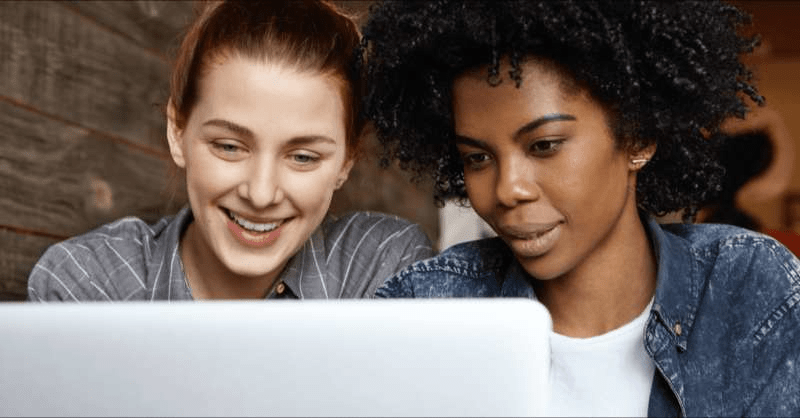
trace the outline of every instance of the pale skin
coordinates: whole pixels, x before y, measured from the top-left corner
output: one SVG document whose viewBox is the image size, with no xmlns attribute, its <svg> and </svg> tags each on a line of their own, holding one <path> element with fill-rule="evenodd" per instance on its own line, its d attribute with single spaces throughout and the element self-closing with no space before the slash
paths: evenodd
<svg viewBox="0 0 800 418">
<path fill-rule="evenodd" d="M 602 107 L 585 92 L 563 89 L 562 75 L 543 62 L 528 60 L 522 66 L 524 81 L 519 89 L 508 79 L 495 88 L 487 84 L 485 67 L 455 78 L 453 89 L 453 108 L 457 146 L 464 161 L 466 189 L 471 205 L 509 246 L 524 269 L 533 277 L 537 297 L 550 311 L 555 332 L 572 337 L 589 337 L 603 334 L 631 321 L 643 311 L 654 295 L 656 280 L 655 257 L 636 207 L 636 174 L 653 155 L 655 147 L 629 152 L 616 146 Z M 510 68 L 505 62 L 499 70 L 506 75 Z"/>
<path fill-rule="evenodd" d="M 189 286 L 195 299 L 228 299 L 261 298 L 268 294 L 290 259 L 298 252 L 325 217 L 334 191 L 344 183 L 353 164 L 346 147 L 345 111 L 339 81 L 328 75 L 299 70 L 294 67 L 252 59 L 236 54 L 226 54 L 215 59 L 199 83 L 199 98 L 183 127 L 178 126 L 174 108 L 170 103 L 167 134 L 172 158 L 186 173 L 188 195 L 194 218 L 181 238 L 179 252 Z"/>
</svg>

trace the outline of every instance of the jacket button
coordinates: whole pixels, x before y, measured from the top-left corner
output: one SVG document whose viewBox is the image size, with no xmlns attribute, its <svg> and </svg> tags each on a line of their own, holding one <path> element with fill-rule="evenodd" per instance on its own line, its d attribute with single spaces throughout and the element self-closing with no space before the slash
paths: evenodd
<svg viewBox="0 0 800 418">
<path fill-rule="evenodd" d="M 682 332 L 682 327 L 680 323 L 681 322 L 676 322 L 673 328 L 674 333 L 678 336 L 681 336 Z"/>
<path fill-rule="evenodd" d="M 284 293 L 285 289 L 285 284 L 282 282 L 280 282 L 276 287 L 276 292 L 278 295 L 282 295 Z"/>
</svg>

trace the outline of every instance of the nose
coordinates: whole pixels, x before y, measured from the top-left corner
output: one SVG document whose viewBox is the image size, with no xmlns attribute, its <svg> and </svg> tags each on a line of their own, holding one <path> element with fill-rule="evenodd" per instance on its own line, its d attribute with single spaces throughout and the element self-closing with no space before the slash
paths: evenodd
<svg viewBox="0 0 800 418">
<path fill-rule="evenodd" d="M 513 207 L 525 202 L 534 201 L 539 199 L 542 192 L 537 181 L 535 170 L 531 163 L 524 157 L 512 158 L 503 163 L 499 164 L 499 170 L 496 185 L 496 195 L 499 204 L 506 207 Z"/>
<path fill-rule="evenodd" d="M 245 177 L 239 185 L 238 190 L 239 195 L 244 199 L 249 201 L 254 208 L 264 208 L 280 202 L 285 196 L 282 185 L 280 171 L 276 164 L 261 160 L 263 161 L 255 161 L 247 172 Z"/>
</svg>

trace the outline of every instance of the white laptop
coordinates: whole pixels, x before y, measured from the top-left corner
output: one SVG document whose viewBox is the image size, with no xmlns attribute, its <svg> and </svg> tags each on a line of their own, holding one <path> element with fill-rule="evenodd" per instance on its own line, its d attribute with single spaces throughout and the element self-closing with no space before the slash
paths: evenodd
<svg viewBox="0 0 800 418">
<path fill-rule="evenodd" d="M 427 300 L 375 300 L 313 301 L 48 304 L 0 303 L 0 416 L 544 416 L 547 412 L 550 317 L 539 302 L 521 299 L 431 299 Z"/>
</svg>

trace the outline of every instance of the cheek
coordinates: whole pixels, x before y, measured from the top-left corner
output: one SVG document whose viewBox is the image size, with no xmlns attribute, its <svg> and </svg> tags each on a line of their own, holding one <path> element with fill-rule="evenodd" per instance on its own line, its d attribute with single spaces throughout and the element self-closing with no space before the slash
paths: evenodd
<svg viewBox="0 0 800 418">
<path fill-rule="evenodd" d="M 495 191 L 495 181 L 492 173 L 487 171 L 483 173 L 475 173 L 469 174 L 465 173 L 465 187 L 470 204 L 477 214 L 483 218 L 490 217 L 490 211 L 495 205 L 494 201 Z"/>
<path fill-rule="evenodd" d="M 615 154 L 611 157 L 599 158 L 595 155 L 572 159 L 568 165 L 570 169 L 555 174 L 548 184 L 552 186 L 546 192 L 561 209 L 571 215 L 588 212 L 600 216 L 606 212 L 616 212 L 624 202 L 627 185 L 627 173 L 626 166 L 621 167 Z"/>
<path fill-rule="evenodd" d="M 203 195 L 214 194 L 222 192 L 236 186 L 245 175 L 240 168 L 232 164 L 227 164 L 221 161 L 206 158 L 192 161 L 192 164 L 187 164 L 186 170 L 187 180 L 187 185 L 190 193 Z"/>
<path fill-rule="evenodd" d="M 240 164 L 235 164 L 218 159 L 200 147 L 192 149 L 193 153 L 188 155 L 185 171 L 187 190 L 192 206 L 199 210 L 199 205 L 208 205 L 212 201 L 228 193 L 249 176 L 244 166 Z"/>
<path fill-rule="evenodd" d="M 332 166 L 311 172 L 293 172 L 289 171 L 284 178 L 283 187 L 286 193 L 291 196 L 293 201 L 299 205 L 308 208 L 312 208 L 319 207 L 322 211 L 326 211 L 335 188 L 338 177 L 338 171 Z"/>
</svg>

